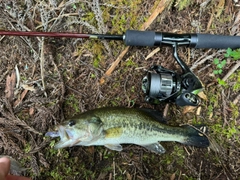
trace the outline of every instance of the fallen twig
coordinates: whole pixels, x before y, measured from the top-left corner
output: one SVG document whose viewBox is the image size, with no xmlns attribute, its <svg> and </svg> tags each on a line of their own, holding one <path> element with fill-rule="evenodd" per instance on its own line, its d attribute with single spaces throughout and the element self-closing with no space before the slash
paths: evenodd
<svg viewBox="0 0 240 180">
<path fill-rule="evenodd" d="M 48 21 L 48 23 L 50 23 L 54 21 L 54 23 L 61 18 L 72 16 L 77 16 L 80 14 L 76 13 L 66 13 L 68 14 L 63 14 L 58 16 L 58 17 L 53 18 Z M 38 29 L 42 28 L 43 24 L 40 24 L 40 25 L 35 28 Z"/>
<path fill-rule="evenodd" d="M 193 70 L 199 66 L 200 65 L 207 61 L 207 60 L 212 59 L 219 53 L 221 53 L 227 50 L 219 50 L 216 52 L 212 53 L 212 54 L 207 56 L 207 55 L 211 50 L 210 48 L 204 55 L 199 58 L 199 60 L 198 60 L 194 63 L 190 69 Z"/>
<path fill-rule="evenodd" d="M 15 101 L 13 105 L 14 109 L 15 108 L 22 102 L 28 91 L 29 90 L 25 89 L 24 90 L 21 94 L 20 98 Z"/>
<path fill-rule="evenodd" d="M 170 2 L 172 0 L 161 0 L 160 2 L 154 11 L 148 19 L 142 26 L 140 29 L 141 30 L 146 30 L 152 23 L 156 18 L 166 7 Z M 111 74 L 117 66 L 122 59 L 124 55 L 128 52 L 129 48 L 130 47 L 126 47 L 122 52 L 112 64 L 110 68 L 106 71 L 103 77 L 101 77 L 100 82 L 100 84 L 102 84 L 106 81 L 105 80 L 104 78 L 111 75 Z"/>
<path fill-rule="evenodd" d="M 167 118 L 167 114 L 169 110 L 169 104 L 166 104 L 166 105 L 163 112 L 163 117 L 166 118 Z"/>
<path fill-rule="evenodd" d="M 16 77 L 16 87 L 18 90 L 20 83 L 20 75 L 19 70 L 17 65 L 15 65 Z"/>
<path fill-rule="evenodd" d="M 0 82 L 4 79 L 7 74 L 8 74 L 9 70 L 6 70 L 6 72 L 2 74 L 2 77 L 0 77 Z"/>
<path fill-rule="evenodd" d="M 40 62 L 40 67 L 41 73 L 42 87 L 45 95 L 47 98 L 47 95 L 45 91 L 45 85 L 44 78 L 45 80 L 44 75 L 44 65 L 45 61 L 44 54 L 44 39 L 43 37 L 41 43 L 41 47 Z"/>
<path fill-rule="evenodd" d="M 158 47 L 155 49 L 150 53 L 149 52 L 148 56 L 144 59 L 147 60 L 157 53 L 158 52 L 160 51 L 160 48 Z"/>
<path fill-rule="evenodd" d="M 226 106 L 225 95 L 224 91 L 223 89 L 221 93 L 222 97 L 222 104 L 223 108 L 222 112 L 224 119 L 223 127 L 227 124 L 228 124 L 227 118 L 226 113 L 227 115 L 226 108 L 227 104 Z"/>
<path fill-rule="evenodd" d="M 234 98 L 233 104 L 237 105 L 236 104 L 240 101 L 240 95 L 239 93 L 235 99 Z"/>
<path fill-rule="evenodd" d="M 104 76 L 110 76 L 111 74 L 117 66 L 127 52 L 128 52 L 129 46 L 125 48 L 117 58 L 112 64 L 110 68 L 105 72 Z M 100 80 L 100 84 L 102 84 L 106 81 L 105 80 L 103 76 Z"/>
<path fill-rule="evenodd" d="M 5 35 L 0 38 L 0 43 L 5 37 Z"/>
<path fill-rule="evenodd" d="M 240 61 L 238 61 L 237 64 L 235 64 L 229 72 L 224 76 L 222 80 L 225 81 L 240 67 Z"/>
</svg>

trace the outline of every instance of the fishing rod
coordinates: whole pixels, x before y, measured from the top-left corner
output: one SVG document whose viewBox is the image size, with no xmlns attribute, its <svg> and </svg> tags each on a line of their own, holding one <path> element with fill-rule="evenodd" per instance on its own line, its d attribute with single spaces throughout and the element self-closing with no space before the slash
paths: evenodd
<svg viewBox="0 0 240 180">
<path fill-rule="evenodd" d="M 59 38 L 63 37 L 70 38 L 81 38 L 98 39 L 115 40 L 123 40 L 123 36 L 121 35 L 116 35 L 98 34 L 86 34 L 78 33 L 62 32 L 64 33 L 58 32 L 34 32 L 28 31 L 30 32 L 20 31 L 0 31 L 0 35 L 13 36 L 17 36 L 42 37 L 52 37 Z"/>
<path fill-rule="evenodd" d="M 28 36 L 53 37 L 58 38 L 62 37 L 73 38 L 83 38 L 105 40 L 121 40 L 128 46 L 162 46 L 164 45 L 171 46 L 173 50 L 173 56 L 181 67 L 183 72 L 179 74 L 175 72 L 158 65 L 155 65 L 150 68 L 147 74 L 142 80 L 142 91 L 146 94 L 145 99 L 148 102 L 152 104 L 158 104 L 162 102 L 174 102 L 180 106 L 190 105 L 192 106 L 196 106 L 200 103 L 197 93 L 203 89 L 203 85 L 196 75 L 190 70 L 183 60 L 178 56 L 177 51 L 178 46 L 187 46 L 193 48 L 217 48 L 222 49 L 231 48 L 233 49 L 240 48 L 240 36 L 230 36 L 206 34 L 195 33 L 185 34 L 165 33 L 163 32 L 147 31 L 127 30 L 124 35 L 98 34 L 88 34 L 51 32 L 34 32 L 12 31 L 0 31 L 0 35 L 13 36 Z"/>
<path fill-rule="evenodd" d="M 216 48 L 223 49 L 230 48 L 235 49 L 240 47 L 240 36 L 228 36 L 220 35 L 204 34 L 198 33 L 182 34 L 168 33 L 151 31 L 147 31 L 127 30 L 125 34 L 121 35 L 103 34 L 91 34 L 73 33 L 67 32 L 63 33 L 59 32 L 41 32 L 9 31 L 0 31 L 0 35 L 13 36 L 26 36 L 49 37 L 54 37 L 61 38 L 59 37 L 76 38 L 87 38 L 91 39 L 110 40 L 120 40 L 124 42 L 128 46 L 155 46 L 168 45 L 172 45 L 172 42 L 177 42 L 178 45 L 187 45 L 193 48 Z"/>
</svg>

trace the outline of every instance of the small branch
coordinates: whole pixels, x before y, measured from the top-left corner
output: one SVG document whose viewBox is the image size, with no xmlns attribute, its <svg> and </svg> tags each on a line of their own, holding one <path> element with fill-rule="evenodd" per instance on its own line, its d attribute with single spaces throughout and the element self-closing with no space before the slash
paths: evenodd
<svg viewBox="0 0 240 180">
<path fill-rule="evenodd" d="M 203 56 L 199 58 L 199 60 L 194 63 L 190 69 L 193 70 L 199 66 L 200 65 L 206 62 L 207 60 L 212 59 L 219 53 L 223 52 L 224 51 L 226 50 L 219 50 L 216 52 L 215 52 L 208 56 L 206 55 L 212 50 L 208 50 Z M 203 58 L 204 57 L 206 58 Z"/>
<path fill-rule="evenodd" d="M 222 101 L 223 111 L 222 113 L 224 118 L 223 128 L 226 124 L 228 124 L 227 118 L 226 113 L 227 115 L 226 108 L 227 105 L 226 104 L 224 91 L 223 89 L 221 93 L 222 97 Z"/>
<path fill-rule="evenodd" d="M 105 72 L 104 76 L 110 76 L 111 74 L 115 69 L 118 65 L 119 63 L 127 52 L 128 52 L 129 46 L 127 46 L 121 53 L 117 58 L 112 64 L 110 68 Z M 103 84 L 105 82 L 105 78 L 104 80 L 105 77 L 101 77 L 100 82 L 100 84 Z"/>
<path fill-rule="evenodd" d="M 16 77 L 16 87 L 18 90 L 20 83 L 20 73 L 17 65 L 15 65 Z"/>
<path fill-rule="evenodd" d="M 224 76 L 222 80 L 225 81 L 240 67 L 240 61 L 238 61 L 237 64 L 235 64 L 229 72 Z"/>
<path fill-rule="evenodd" d="M 47 95 L 45 91 L 45 85 L 44 78 L 45 80 L 44 71 L 44 65 L 45 61 L 44 54 L 44 39 L 43 37 L 41 43 L 41 47 L 40 62 L 40 67 L 41 73 L 42 87 L 45 95 L 47 98 Z"/>
<path fill-rule="evenodd" d="M 166 105 L 163 112 L 163 117 L 166 118 L 167 118 L 167 114 L 169 110 L 169 104 L 166 104 Z"/>
<path fill-rule="evenodd" d="M 171 1 L 172 0 L 161 0 L 160 2 L 152 14 L 148 19 L 142 26 L 140 29 L 141 30 L 146 30 L 152 23 L 156 18 L 167 6 Z M 115 69 L 118 65 L 119 63 L 122 59 L 124 55 L 128 52 L 129 48 L 130 47 L 126 47 L 118 57 L 113 63 L 111 66 L 106 72 L 102 78 L 101 76 L 100 83 L 101 84 L 103 84 L 105 81 L 105 76 L 110 76 L 111 74 Z"/>
<path fill-rule="evenodd" d="M 5 35 L 0 38 L 0 43 L 5 37 Z"/>
<path fill-rule="evenodd" d="M 5 70 L 7 71 L 1 75 L 3 76 L 0 77 L 0 83 L 2 81 L 9 72 L 9 70 Z"/>
<path fill-rule="evenodd" d="M 67 14 L 63 14 L 58 16 L 58 17 L 53 18 L 47 22 L 50 23 L 54 21 L 53 25 L 57 20 L 58 20 L 65 17 L 76 16 L 80 15 L 77 13 L 69 13 Z M 42 28 L 43 24 L 40 24 L 40 25 L 36 27 L 36 30 Z M 50 31 L 53 26 L 51 26 L 49 31 Z"/>
<path fill-rule="evenodd" d="M 235 99 L 234 98 L 233 104 L 237 105 L 236 104 L 240 101 L 240 95 L 239 93 Z"/>
</svg>

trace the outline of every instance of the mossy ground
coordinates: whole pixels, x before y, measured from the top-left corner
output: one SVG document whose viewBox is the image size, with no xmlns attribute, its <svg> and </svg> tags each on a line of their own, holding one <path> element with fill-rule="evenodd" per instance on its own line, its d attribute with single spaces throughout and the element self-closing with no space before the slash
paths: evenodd
<svg viewBox="0 0 240 180">
<path fill-rule="evenodd" d="M 181 69 L 172 57 L 172 49 L 168 47 L 161 47 L 159 52 L 146 61 L 145 57 L 156 47 L 131 47 L 118 66 L 109 77 L 105 77 L 106 82 L 100 86 L 99 80 L 125 47 L 123 42 L 117 41 L 103 42 L 99 40 L 58 38 L 45 38 L 44 47 L 40 45 L 41 39 L 21 37 L 0 37 L 0 89 L 1 102 L 0 119 L 0 153 L 12 156 L 29 169 L 24 174 L 35 179 L 131 179 L 139 179 L 237 179 L 240 175 L 239 152 L 240 144 L 239 133 L 240 129 L 239 104 L 240 70 L 235 71 L 221 86 L 218 80 L 223 78 L 239 60 L 234 60 L 230 57 L 224 57 L 227 51 L 199 49 L 179 48 L 179 56 L 191 67 L 196 66 L 197 61 L 209 57 L 203 64 L 199 63 L 193 71 L 203 83 L 205 87 L 204 92 L 207 98 L 203 98 L 200 106 L 194 109 L 189 109 L 170 104 L 166 118 L 170 125 L 188 124 L 206 124 L 209 128 L 209 137 L 212 143 L 212 148 L 200 149 L 184 146 L 174 142 L 162 142 L 167 151 L 164 155 L 156 155 L 139 146 L 125 144 L 123 152 L 115 152 L 102 147 L 74 147 L 54 151 L 53 147 L 57 141 L 43 136 L 47 131 L 51 130 L 65 119 L 75 114 L 99 107 L 110 106 L 147 107 L 163 111 L 166 104 L 155 106 L 146 103 L 141 88 L 141 80 L 151 65 L 160 65 L 180 73 Z M 49 31 L 122 34 L 128 29 L 139 29 L 155 9 L 160 1 L 148 1 L 142 0 L 132 1 L 124 0 L 114 1 L 110 0 L 104 1 L 93 0 L 79 2 L 53 1 L 36 3 L 31 1 L 0 1 L 0 29 L 15 30 Z M 235 23 L 237 8 L 233 3 L 224 4 L 223 1 L 206 3 L 184 0 L 170 3 L 151 25 L 148 30 L 160 31 L 176 33 L 190 33 L 237 34 Z M 14 93 L 10 96 L 6 96 L 7 76 L 16 72 L 16 66 L 20 73 L 20 87 L 13 86 Z M 226 64 L 223 68 L 221 74 L 213 74 L 217 67 L 213 62 L 213 58 L 226 59 Z M 44 73 L 45 90 L 43 87 L 40 67 L 41 51 L 45 52 Z"/>
</svg>

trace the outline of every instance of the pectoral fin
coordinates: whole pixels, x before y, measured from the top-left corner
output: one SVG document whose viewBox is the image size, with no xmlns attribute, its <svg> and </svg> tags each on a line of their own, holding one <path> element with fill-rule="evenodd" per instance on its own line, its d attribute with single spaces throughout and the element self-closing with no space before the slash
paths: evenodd
<svg viewBox="0 0 240 180">
<path fill-rule="evenodd" d="M 105 138 L 115 138 L 121 136 L 123 131 L 122 128 L 123 127 L 113 127 L 115 128 L 110 128 L 106 130 L 105 131 Z"/>
<path fill-rule="evenodd" d="M 152 143 L 154 144 L 145 145 L 141 145 L 144 147 L 149 150 L 158 154 L 162 154 L 165 153 L 166 150 L 165 149 L 161 144 L 157 143 Z"/>
<path fill-rule="evenodd" d="M 122 147 L 120 144 L 107 144 L 104 146 L 112 150 L 118 151 L 122 151 L 123 148 Z"/>
</svg>

